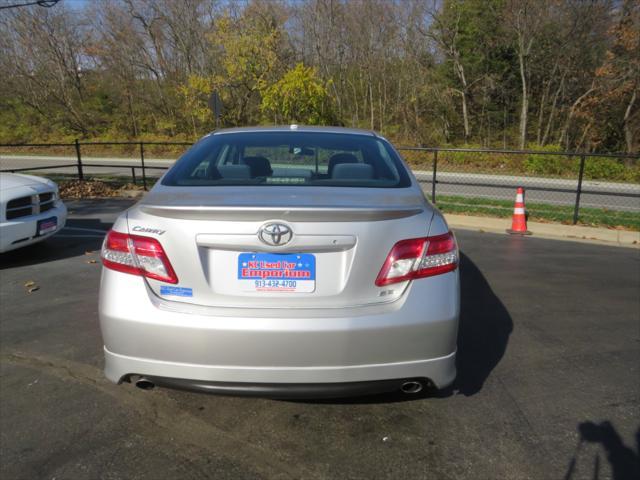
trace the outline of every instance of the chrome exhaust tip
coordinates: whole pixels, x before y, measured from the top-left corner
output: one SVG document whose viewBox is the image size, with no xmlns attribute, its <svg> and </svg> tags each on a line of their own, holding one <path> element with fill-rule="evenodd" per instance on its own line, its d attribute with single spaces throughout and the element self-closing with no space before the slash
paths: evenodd
<svg viewBox="0 0 640 480">
<path fill-rule="evenodd" d="M 422 391 L 423 390 L 423 386 L 421 382 L 415 381 L 408 381 L 403 383 L 401 387 L 401 391 L 406 394 L 416 394 Z"/>
<path fill-rule="evenodd" d="M 139 377 L 135 382 L 135 386 L 138 388 L 145 390 L 150 390 L 154 388 L 155 384 L 150 380 L 146 378 L 142 377 Z"/>
</svg>

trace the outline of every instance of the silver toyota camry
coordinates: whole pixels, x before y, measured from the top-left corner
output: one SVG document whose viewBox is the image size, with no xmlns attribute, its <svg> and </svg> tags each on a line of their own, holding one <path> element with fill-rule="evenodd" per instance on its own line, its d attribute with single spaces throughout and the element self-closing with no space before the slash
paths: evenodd
<svg viewBox="0 0 640 480">
<path fill-rule="evenodd" d="M 372 132 L 330 127 L 315 128 L 293 126 L 219 130 L 202 138 L 175 163 L 143 200 L 121 215 L 105 238 L 101 254 L 103 263 L 99 311 L 106 360 L 105 375 L 114 382 L 131 381 L 144 388 L 160 385 L 214 392 L 279 397 L 334 397 L 397 390 L 415 394 L 427 386 L 442 388 L 454 382 L 459 303 L 458 247 L 441 213 L 429 203 L 408 168 L 389 142 Z"/>
</svg>

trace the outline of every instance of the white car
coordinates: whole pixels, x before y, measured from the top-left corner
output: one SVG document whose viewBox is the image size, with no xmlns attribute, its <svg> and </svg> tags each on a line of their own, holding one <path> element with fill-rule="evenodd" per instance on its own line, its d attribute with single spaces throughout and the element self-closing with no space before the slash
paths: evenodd
<svg viewBox="0 0 640 480">
<path fill-rule="evenodd" d="M 28 175 L 8 173 L 0 173 L 0 253 L 6 252 L 44 240 L 64 227 L 67 215 L 67 209 L 59 197 L 58 188 L 55 182 L 44 178 Z"/>
</svg>

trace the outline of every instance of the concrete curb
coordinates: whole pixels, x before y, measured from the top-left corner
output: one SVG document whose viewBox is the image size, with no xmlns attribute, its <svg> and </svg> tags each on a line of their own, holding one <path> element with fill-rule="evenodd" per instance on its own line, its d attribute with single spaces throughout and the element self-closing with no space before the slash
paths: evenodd
<svg viewBox="0 0 640 480">
<path fill-rule="evenodd" d="M 582 242 L 597 243 L 606 245 L 640 249 L 640 232 L 580 226 L 566 225 L 555 223 L 528 222 L 527 226 L 533 237 Z M 463 215 L 445 214 L 446 219 L 452 229 L 462 229 L 507 234 L 505 229 L 510 228 L 511 218 L 476 217 Z"/>
</svg>

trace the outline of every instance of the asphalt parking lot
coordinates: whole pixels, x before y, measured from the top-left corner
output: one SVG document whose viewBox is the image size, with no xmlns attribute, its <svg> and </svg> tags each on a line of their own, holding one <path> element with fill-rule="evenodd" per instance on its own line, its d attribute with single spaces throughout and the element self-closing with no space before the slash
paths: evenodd
<svg viewBox="0 0 640 480">
<path fill-rule="evenodd" d="M 418 397 L 391 395 L 332 401 L 288 401 L 216 396 L 157 388 L 146 392 L 128 384 L 113 386 L 102 375 L 102 347 L 97 318 L 100 235 L 129 201 L 68 201 L 71 216 L 66 230 L 42 244 L 0 256 L 0 477 L 8 479 L 242 478 L 310 478 L 525 479 L 640 478 L 640 250 L 464 231 L 457 232 L 462 251 L 462 313 L 459 343 L 459 376 L 452 390 Z M 34 282 L 38 289 L 30 293 L 26 282 Z"/>
</svg>

